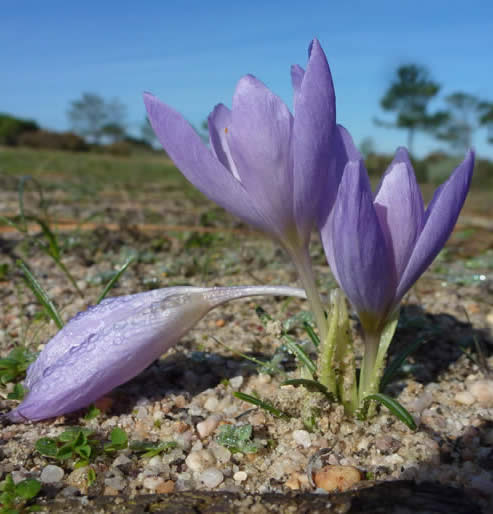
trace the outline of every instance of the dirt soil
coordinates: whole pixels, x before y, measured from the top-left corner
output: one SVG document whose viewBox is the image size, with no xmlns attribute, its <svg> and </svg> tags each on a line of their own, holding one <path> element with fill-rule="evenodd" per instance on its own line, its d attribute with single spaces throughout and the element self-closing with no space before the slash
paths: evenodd
<svg viewBox="0 0 493 514">
<path fill-rule="evenodd" d="M 382 407 L 371 421 L 352 420 L 320 394 L 281 384 L 285 375 L 268 373 L 236 353 L 240 352 L 264 361 L 275 360 L 290 377 L 295 377 L 293 357 L 285 352 L 276 332 L 263 326 L 254 309 L 259 305 L 277 321 L 289 321 L 291 334 L 299 340 L 307 339 L 298 314 L 307 308 L 305 301 L 274 298 L 238 301 L 213 311 L 160 360 L 98 402 L 99 416 L 86 420 L 87 410 L 43 422 L 3 425 L 0 440 L 0 481 L 10 472 L 15 482 L 34 477 L 44 484 L 37 503 L 54 512 L 226 512 L 360 512 L 493 512 L 493 365 L 491 332 L 493 328 L 493 226 L 484 194 L 472 195 L 447 247 L 406 298 L 395 339 L 390 350 L 390 359 L 415 340 L 423 341 L 385 392 L 396 397 L 412 414 L 419 427 L 413 432 Z M 64 275 L 40 249 L 42 234 L 33 222 L 29 239 L 8 227 L 0 226 L 0 357 L 4 357 L 19 343 L 38 352 L 56 331 L 55 324 L 47 322 L 36 299 L 25 286 L 14 261 L 22 256 L 61 310 L 65 321 L 94 302 L 110 275 L 132 254 L 136 259 L 114 287 L 112 297 L 172 285 L 296 284 L 295 272 L 281 249 L 197 195 L 151 187 L 139 192 L 117 191 L 79 197 L 72 192 L 54 190 L 47 194 L 49 221 L 58 232 L 64 261 L 85 296 L 81 298 Z M 132 441 L 175 442 L 174 448 L 148 458 L 130 449 L 98 453 L 86 467 L 77 468 L 73 459 L 62 461 L 42 456 L 34 447 L 40 437 L 55 437 L 71 426 L 89 427 L 98 441 L 108 441 L 111 430 L 120 426 Z M 223 425 L 251 425 L 255 452 L 239 452 L 220 443 L 217 436 Z M 290 419 L 279 419 L 232 396 L 235 391 L 255 394 L 291 415 Z M 313 243 L 312 253 L 322 295 L 326 296 L 334 284 L 319 244 Z M 4 191 L 0 193 L 0 216 L 14 216 L 20 211 L 15 191 Z M 321 482 L 322 469 L 338 472 L 340 496 L 329 495 L 330 485 Z M 19 402 L 7 399 L 15 383 L 0 386 L 0 408 L 4 414 Z M 26 212 L 42 216 L 36 193 L 25 197 Z M 353 318 L 353 333 L 361 354 L 357 322 Z M 347 484 L 341 477 L 347 472 L 352 478 Z M 402 510 L 393 510 L 392 497 Z"/>
</svg>

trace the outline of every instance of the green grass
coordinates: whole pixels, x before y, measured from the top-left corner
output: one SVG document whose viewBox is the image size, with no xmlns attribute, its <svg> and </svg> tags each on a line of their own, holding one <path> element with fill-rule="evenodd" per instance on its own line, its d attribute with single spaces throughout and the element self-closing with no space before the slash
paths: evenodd
<svg viewBox="0 0 493 514">
<path fill-rule="evenodd" d="M 42 181 L 45 188 L 63 188 L 72 189 L 74 186 L 96 191 L 104 189 L 135 189 L 142 190 L 144 184 L 158 184 L 170 189 L 188 189 L 192 188 L 173 164 L 163 153 L 137 152 L 127 157 L 121 157 L 88 152 L 70 152 L 47 150 L 37 150 L 19 147 L 15 148 L 0 147 L 0 188 L 16 190 L 17 186 L 16 178 L 25 175 L 30 175 Z"/>
</svg>

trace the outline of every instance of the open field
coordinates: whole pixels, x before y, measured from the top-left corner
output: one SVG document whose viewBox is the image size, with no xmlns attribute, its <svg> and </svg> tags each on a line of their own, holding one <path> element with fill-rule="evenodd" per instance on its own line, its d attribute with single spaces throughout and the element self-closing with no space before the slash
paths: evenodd
<svg viewBox="0 0 493 514">
<path fill-rule="evenodd" d="M 328 463 L 360 469 L 360 486 L 371 488 L 379 483 L 403 488 L 401 480 L 432 481 L 431 489 L 413 489 L 413 498 L 431 498 L 452 512 L 476 513 L 492 507 L 493 400 L 479 400 L 470 393 L 471 386 L 484 380 L 493 365 L 491 331 L 493 327 L 493 192 L 474 188 L 452 237 L 440 256 L 407 296 L 390 356 L 419 339 L 424 341 L 386 390 L 411 411 L 419 426 L 414 433 L 382 408 L 372 423 L 344 418 L 340 409 L 319 396 L 291 386 L 281 388 L 282 379 L 238 355 L 238 351 L 264 361 L 280 355 L 283 372 L 292 373 L 292 357 L 284 351 L 277 335 L 264 328 L 254 309 L 259 304 L 277 321 L 291 320 L 291 334 L 299 340 L 306 337 L 300 326 L 299 313 L 307 308 L 302 300 L 262 299 L 232 303 L 212 312 L 159 361 L 97 403 L 101 413 L 89 420 L 85 411 L 39 423 L 4 426 L 0 441 L 1 468 L 19 479 L 40 478 L 50 464 L 63 470 L 57 481 L 44 483 L 39 503 L 62 510 L 69 502 L 74 513 L 82 498 L 107 503 L 104 512 L 113 512 L 110 497 L 125 498 L 153 493 L 152 502 L 180 500 L 180 491 L 228 491 L 236 502 L 244 493 L 263 494 L 312 493 L 306 472 L 314 453 L 329 447 Z M 180 284 L 208 286 L 258 283 L 296 285 L 296 274 L 281 249 L 207 200 L 192 188 L 162 153 L 124 157 L 0 148 L 0 216 L 14 219 L 19 214 L 18 177 L 29 175 L 36 180 L 24 182 L 24 214 L 30 216 L 27 235 L 0 223 L 0 358 L 21 344 L 36 353 L 57 330 L 24 283 L 16 260 L 22 257 L 59 308 L 65 321 L 95 301 L 105 283 L 130 256 L 135 260 L 113 288 L 111 295 L 121 295 Z M 118 426 L 134 441 L 173 442 L 175 446 L 148 459 L 128 448 L 95 456 L 85 467 L 76 469 L 73 459 L 57 461 L 35 451 L 35 442 L 42 437 L 56 437 L 69 426 L 83 426 L 93 431 L 96 441 L 108 441 L 110 431 Z M 258 452 L 234 452 L 217 442 L 220 425 L 250 424 Z M 48 223 L 57 238 L 62 261 L 73 276 L 81 295 L 41 247 L 45 238 L 36 217 Z M 281 420 L 232 396 L 234 391 L 255 392 L 292 416 Z M 311 252 L 323 296 L 335 285 L 319 243 L 315 240 Z M 0 387 L 2 413 L 18 404 L 7 396 L 22 375 Z M 350 507 L 351 496 L 330 500 Z M 424 184 L 425 197 L 429 199 L 434 188 Z M 212 429 L 206 433 L 197 425 L 204 422 Z M 358 327 L 354 321 L 352 331 L 358 340 Z"/>
</svg>

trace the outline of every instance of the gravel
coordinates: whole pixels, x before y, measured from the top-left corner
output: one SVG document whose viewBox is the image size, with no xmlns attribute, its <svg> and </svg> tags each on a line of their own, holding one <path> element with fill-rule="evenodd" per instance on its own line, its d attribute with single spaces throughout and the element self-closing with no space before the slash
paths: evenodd
<svg viewBox="0 0 493 514">
<path fill-rule="evenodd" d="M 122 495 L 134 497 L 152 492 L 167 493 L 189 490 L 247 491 L 254 493 L 281 493 L 314 491 L 306 474 L 310 461 L 319 452 L 325 452 L 318 469 L 345 465 L 353 479 L 360 472 L 360 484 L 403 479 L 433 481 L 467 490 L 486 510 L 493 509 L 491 472 L 493 465 L 493 381 L 475 354 L 474 338 L 482 344 L 489 369 L 493 369 L 491 334 L 493 315 L 493 289 L 490 269 L 473 270 L 489 278 L 480 282 L 467 279 L 472 274 L 464 264 L 464 242 L 452 239 L 448 250 L 455 258 L 445 265 L 439 261 L 418 283 L 406 300 L 395 340 L 391 347 L 391 358 L 419 337 L 425 341 L 404 365 L 403 371 L 387 388 L 386 393 L 393 396 L 411 412 L 419 426 L 413 432 L 382 407 L 370 422 L 346 418 L 341 408 L 328 402 L 322 395 L 291 386 L 281 386 L 285 376 L 267 374 L 236 354 L 242 352 L 267 361 L 281 345 L 276 329 L 265 330 L 254 311 L 259 304 L 275 319 L 283 321 L 307 307 L 300 300 L 262 299 L 232 303 L 209 314 L 169 352 L 140 375 L 98 402 L 101 413 L 96 419 L 85 420 L 85 410 L 44 422 L 4 426 L 0 437 L 2 473 L 12 472 L 16 479 L 33 478 L 61 486 L 56 495 Z M 27 260 L 67 319 L 94 302 L 102 288 L 88 279 L 117 268 L 130 248 L 144 252 L 163 243 L 163 250 L 153 250 L 153 262 L 141 260 L 127 270 L 112 293 L 118 295 L 175 283 L 208 286 L 253 282 L 295 284 L 295 276 L 285 256 L 270 242 L 245 232 L 241 237 L 227 230 L 240 228 L 233 219 L 221 219 L 221 242 L 209 249 L 210 261 L 204 261 L 204 248 L 184 247 L 190 233 L 152 233 L 122 225 L 118 231 L 104 229 L 71 237 L 83 237 L 64 261 L 85 290 L 85 299 L 76 296 L 64 276 L 47 256 L 34 249 L 28 250 Z M 41 456 L 33 447 L 40 437 L 56 437 L 68 427 L 77 425 L 92 429 L 98 441 L 107 442 L 112 428 L 124 428 L 131 442 L 173 442 L 177 446 L 150 458 L 130 449 L 99 455 L 90 460 L 97 479 L 90 485 L 87 467 L 75 469 L 74 460 L 58 461 Z M 39 350 L 57 330 L 54 324 L 35 321 L 41 309 L 12 272 L 0 290 L 0 357 L 6 356 L 13 346 L 25 341 L 31 350 Z M 156 205 L 157 213 L 170 224 L 177 220 L 194 225 L 210 207 L 173 192 L 163 202 L 135 197 L 139 205 Z M 242 453 L 217 443 L 220 426 L 251 424 L 258 452 Z M 256 394 L 293 416 L 289 419 L 279 419 L 232 396 L 235 391 Z M 323 295 L 333 286 L 320 246 L 314 245 L 312 252 Z M 129 214 L 114 208 L 115 196 L 99 201 L 102 222 L 119 222 Z M 0 196 L 0 210 L 4 216 L 15 209 L 16 195 Z M 1 388 L 0 408 L 6 412 L 17 404 L 6 398 L 7 388 Z M 11 233 L 2 236 L 9 246 L 18 244 L 19 237 Z M 362 351 L 356 323 L 352 327 L 357 353 Z M 295 378 L 291 359 L 283 360 L 288 377 Z M 65 216 L 77 218 L 69 204 L 59 208 Z M 292 333 L 299 341 L 307 336 L 297 328 Z M 316 425 L 306 425 L 311 414 L 315 415 Z M 6 254 L 0 255 L 0 263 L 11 263 Z M 225 344 L 232 352 L 209 336 Z"/>
</svg>

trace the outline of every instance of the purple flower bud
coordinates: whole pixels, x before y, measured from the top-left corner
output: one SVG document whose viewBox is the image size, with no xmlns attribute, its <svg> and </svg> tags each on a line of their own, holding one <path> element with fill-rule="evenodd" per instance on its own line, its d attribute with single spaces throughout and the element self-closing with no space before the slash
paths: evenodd
<svg viewBox="0 0 493 514">
<path fill-rule="evenodd" d="M 20 405 L 8 414 L 10 421 L 40 420 L 68 413 L 86 406 L 118 386 L 133 378 L 169 349 L 173 345 L 213 308 L 233 299 L 259 295 L 280 295 L 306 297 L 301 289 L 279 286 L 244 286 L 209 288 L 185 287 L 166 288 L 138 294 L 111 298 L 76 315 L 46 346 L 37 359 L 28 369 L 25 385 L 29 391 Z"/>
<path fill-rule="evenodd" d="M 334 276 L 357 311 L 366 332 L 379 332 L 408 290 L 431 263 L 447 241 L 454 227 L 468 192 L 474 165 L 474 153 L 470 150 L 465 159 L 455 170 L 447 181 L 438 188 L 426 210 L 407 151 L 400 147 L 382 179 L 375 195 L 373 195 L 367 173 L 362 160 L 347 162 L 333 211 L 322 226 L 321 234 L 326 254 Z"/>
</svg>

